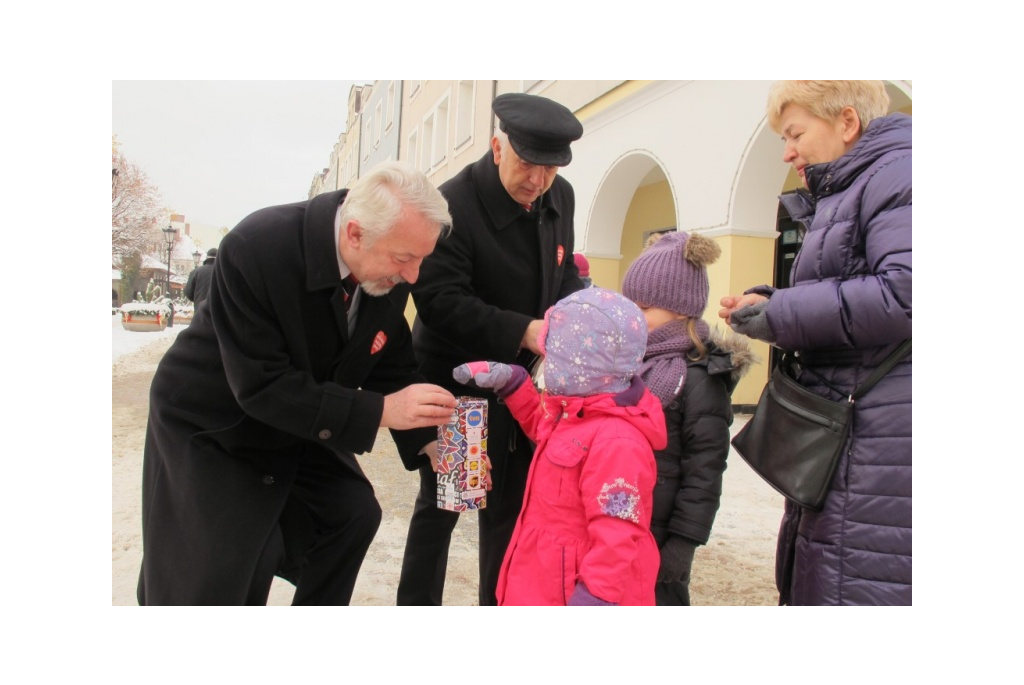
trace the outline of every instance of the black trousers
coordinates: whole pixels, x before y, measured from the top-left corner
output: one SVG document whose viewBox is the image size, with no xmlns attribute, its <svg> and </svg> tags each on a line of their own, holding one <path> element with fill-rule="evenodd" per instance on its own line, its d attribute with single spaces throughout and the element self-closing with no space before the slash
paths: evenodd
<svg viewBox="0 0 1024 685">
<path fill-rule="evenodd" d="M 382 512 L 370 484 L 356 476 L 328 456 L 302 460 L 284 510 L 264 549 L 247 598 L 247 604 L 265 605 L 275 574 L 296 585 L 292 605 L 349 605 L 361 565 L 381 523 Z"/>
<path fill-rule="evenodd" d="M 477 516 L 479 529 L 479 606 L 493 606 L 497 603 L 495 594 L 499 572 L 522 505 L 526 481 L 533 452 L 533 446 L 514 422 L 506 408 L 495 409 L 494 402 L 489 407 L 488 455 L 491 461 L 493 489 L 487 493 L 486 507 L 476 512 L 457 513 L 437 508 L 436 475 L 427 464 L 419 469 L 420 485 L 409 527 L 396 601 L 397 605 L 442 605 L 443 594 L 451 536 L 460 516 Z"/>
<path fill-rule="evenodd" d="M 657 606 L 690 606 L 690 596 L 688 587 L 689 583 L 689 576 L 682 581 L 677 583 L 667 583 L 657 582 L 655 585 L 655 602 Z"/>
</svg>

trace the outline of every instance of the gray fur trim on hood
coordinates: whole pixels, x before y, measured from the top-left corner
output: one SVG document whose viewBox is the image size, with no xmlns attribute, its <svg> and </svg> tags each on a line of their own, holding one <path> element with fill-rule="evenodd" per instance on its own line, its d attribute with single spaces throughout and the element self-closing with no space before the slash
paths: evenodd
<svg viewBox="0 0 1024 685">
<path fill-rule="evenodd" d="M 716 325 L 711 331 L 708 341 L 712 345 L 712 349 L 707 360 L 709 374 L 716 374 L 728 371 L 731 375 L 731 385 L 734 386 L 750 369 L 754 365 L 760 363 L 760 358 L 750 350 L 750 339 L 746 336 L 730 331 L 724 332 Z"/>
</svg>

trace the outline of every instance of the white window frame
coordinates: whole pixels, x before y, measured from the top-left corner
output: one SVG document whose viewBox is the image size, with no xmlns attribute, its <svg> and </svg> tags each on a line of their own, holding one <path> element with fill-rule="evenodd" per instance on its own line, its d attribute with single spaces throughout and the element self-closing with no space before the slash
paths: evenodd
<svg viewBox="0 0 1024 685">
<path fill-rule="evenodd" d="M 374 149 L 378 149 L 381 141 L 382 113 L 383 104 L 379 100 L 376 105 L 374 116 Z"/>
<path fill-rule="evenodd" d="M 450 122 L 450 90 L 436 104 L 434 110 L 434 124 L 432 145 L 431 166 L 432 170 L 442 165 L 447 160 Z"/>
<path fill-rule="evenodd" d="M 525 80 L 521 82 L 521 92 L 533 94 L 537 94 L 545 90 L 554 81 L 548 80 Z"/>
<path fill-rule="evenodd" d="M 432 156 L 432 142 L 434 138 L 433 130 L 435 125 L 435 116 L 436 112 L 432 110 L 424 117 L 421 128 L 422 132 L 422 148 L 420 154 L 420 170 L 426 173 L 430 171 Z"/>
<path fill-rule="evenodd" d="M 476 81 L 459 81 L 457 86 L 458 92 L 458 100 L 455 124 L 455 149 L 459 150 L 460 148 L 472 143 L 474 128 L 474 121 Z"/>
<path fill-rule="evenodd" d="M 351 180 L 352 174 L 352 157 L 355 151 L 355 147 L 349 149 L 342 166 L 342 170 L 339 174 L 339 187 L 345 188 L 350 187 L 349 181 Z"/>
<path fill-rule="evenodd" d="M 363 147 L 364 152 L 362 157 L 365 162 L 368 159 L 371 146 L 371 129 L 373 121 L 373 116 L 368 116 L 364 128 L 364 138 L 365 144 Z"/>
<path fill-rule="evenodd" d="M 385 132 L 390 132 L 393 126 L 394 122 L 395 96 L 396 88 L 395 81 L 390 81 L 388 86 L 386 99 L 387 105 L 385 128 Z"/>
<path fill-rule="evenodd" d="M 419 151 L 418 140 L 419 128 L 414 128 L 409 134 L 407 138 L 406 153 L 406 161 L 415 168 L 419 168 L 419 160 L 417 159 Z"/>
</svg>

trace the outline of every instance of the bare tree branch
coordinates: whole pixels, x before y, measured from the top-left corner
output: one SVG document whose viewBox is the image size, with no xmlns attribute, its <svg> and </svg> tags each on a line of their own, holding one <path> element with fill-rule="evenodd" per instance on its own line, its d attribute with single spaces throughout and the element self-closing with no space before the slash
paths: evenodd
<svg viewBox="0 0 1024 685">
<path fill-rule="evenodd" d="M 157 227 L 166 211 L 161 207 L 159 192 L 156 186 L 150 182 L 144 171 L 124 157 L 115 138 L 112 142 L 112 264 L 120 264 L 127 256 L 141 254 L 159 248 L 161 237 Z"/>
</svg>

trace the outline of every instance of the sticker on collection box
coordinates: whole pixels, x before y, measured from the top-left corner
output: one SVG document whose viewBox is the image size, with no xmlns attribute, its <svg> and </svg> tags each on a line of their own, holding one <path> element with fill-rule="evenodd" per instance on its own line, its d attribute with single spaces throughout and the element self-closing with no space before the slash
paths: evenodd
<svg viewBox="0 0 1024 685">
<path fill-rule="evenodd" d="M 486 505 L 486 491 L 485 486 L 487 438 L 487 400 L 471 397 L 457 397 L 457 406 L 449 422 L 438 427 L 439 464 L 437 474 L 437 506 L 442 509 L 458 512 L 483 509 Z"/>
</svg>

